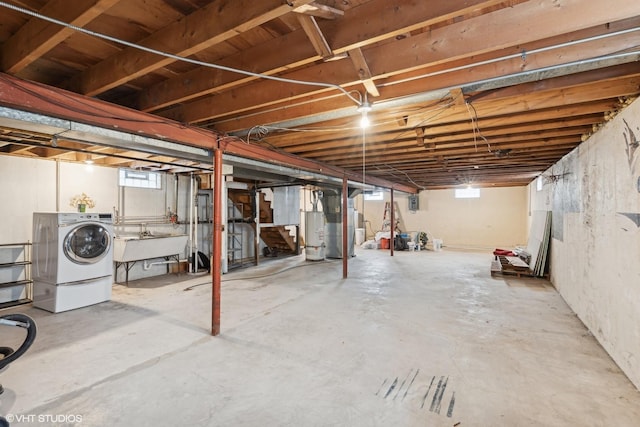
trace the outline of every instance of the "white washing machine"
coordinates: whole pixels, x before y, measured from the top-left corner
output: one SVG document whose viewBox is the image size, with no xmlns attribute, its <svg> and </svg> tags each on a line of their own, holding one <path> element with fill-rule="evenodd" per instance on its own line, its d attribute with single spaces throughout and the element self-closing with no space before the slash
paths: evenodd
<svg viewBox="0 0 640 427">
<path fill-rule="evenodd" d="M 34 213 L 33 220 L 32 276 L 33 282 L 33 306 L 55 313 L 98 303 L 110 300 L 113 281 L 113 227 L 111 214 L 89 213 Z"/>
</svg>

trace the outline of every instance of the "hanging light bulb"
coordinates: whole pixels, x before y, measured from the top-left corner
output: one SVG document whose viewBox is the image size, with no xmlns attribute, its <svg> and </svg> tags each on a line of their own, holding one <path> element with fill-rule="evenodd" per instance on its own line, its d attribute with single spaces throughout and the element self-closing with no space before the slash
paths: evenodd
<svg viewBox="0 0 640 427">
<path fill-rule="evenodd" d="M 357 111 L 361 113 L 362 115 L 360 122 L 360 125 L 363 129 L 369 127 L 370 123 L 370 122 L 367 115 L 370 110 L 371 112 L 372 106 L 370 102 L 369 102 L 367 97 L 367 93 L 365 92 L 364 100 L 361 103 L 358 107 Z"/>
<path fill-rule="evenodd" d="M 370 124 L 370 122 L 368 118 L 367 112 L 362 112 L 362 116 L 360 122 L 360 127 L 364 129 L 368 128 Z"/>
</svg>

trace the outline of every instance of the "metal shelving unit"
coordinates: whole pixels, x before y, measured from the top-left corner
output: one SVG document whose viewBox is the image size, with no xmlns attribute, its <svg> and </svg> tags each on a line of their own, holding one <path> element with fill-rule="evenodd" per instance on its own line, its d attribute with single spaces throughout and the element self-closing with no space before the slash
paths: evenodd
<svg viewBox="0 0 640 427">
<path fill-rule="evenodd" d="M 243 203 L 228 203 L 227 228 L 227 253 L 228 267 L 230 268 L 242 266 L 243 259 L 242 255 L 243 251 L 243 242 L 244 234 L 242 224 L 244 220 L 242 217 L 237 217 L 242 214 L 244 206 Z"/>
<path fill-rule="evenodd" d="M 33 302 L 32 301 L 31 257 L 31 242 L 21 243 L 0 244 L 0 309 Z"/>
</svg>

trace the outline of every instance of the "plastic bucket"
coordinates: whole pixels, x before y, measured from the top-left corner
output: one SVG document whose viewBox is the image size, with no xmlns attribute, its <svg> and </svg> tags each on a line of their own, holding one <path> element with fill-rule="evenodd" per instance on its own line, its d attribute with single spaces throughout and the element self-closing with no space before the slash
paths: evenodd
<svg viewBox="0 0 640 427">
<path fill-rule="evenodd" d="M 390 239 L 385 238 L 381 238 L 380 241 L 380 248 L 383 249 L 389 249 L 390 247 Z"/>
</svg>

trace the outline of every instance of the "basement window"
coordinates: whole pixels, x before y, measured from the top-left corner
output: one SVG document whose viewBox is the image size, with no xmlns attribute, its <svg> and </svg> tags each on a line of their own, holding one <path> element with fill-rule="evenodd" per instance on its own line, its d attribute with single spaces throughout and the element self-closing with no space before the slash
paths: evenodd
<svg viewBox="0 0 640 427">
<path fill-rule="evenodd" d="M 384 195 L 382 191 L 365 191 L 364 194 L 364 200 L 369 201 L 381 201 L 384 199 Z"/>
<path fill-rule="evenodd" d="M 133 170 L 131 169 L 119 169 L 119 185 L 122 186 L 138 188 L 160 189 L 162 188 L 161 181 L 161 174 L 157 172 Z"/>
<path fill-rule="evenodd" d="M 479 188 L 467 187 L 468 188 L 455 189 L 455 198 L 479 198 L 480 196 L 480 190 Z"/>
</svg>

